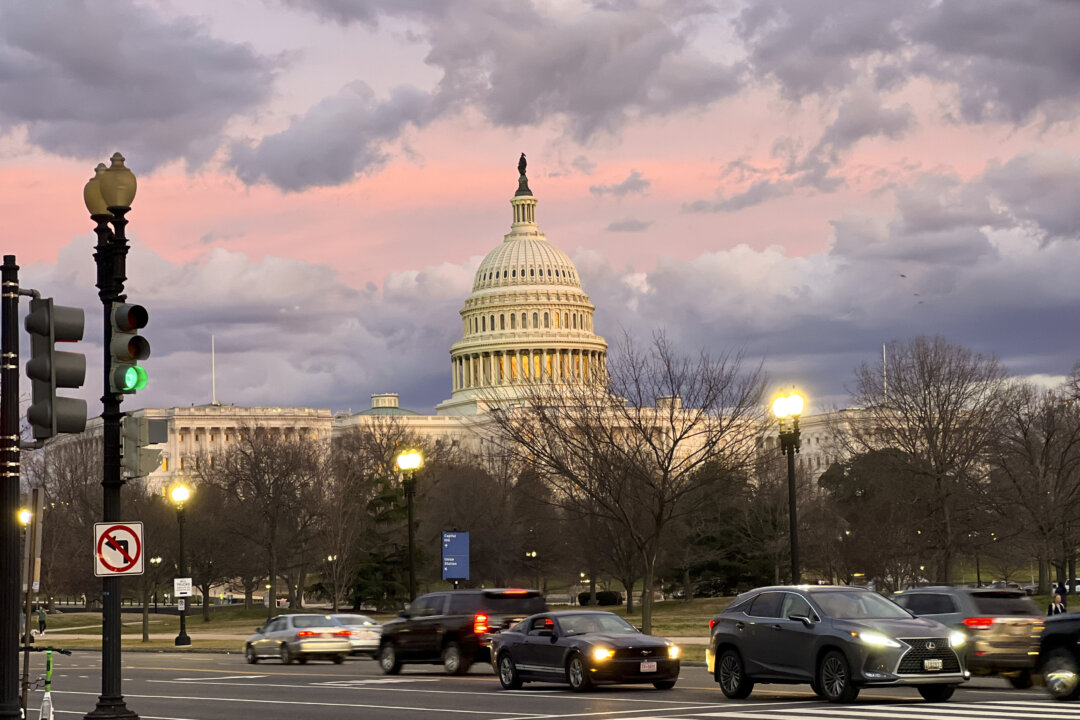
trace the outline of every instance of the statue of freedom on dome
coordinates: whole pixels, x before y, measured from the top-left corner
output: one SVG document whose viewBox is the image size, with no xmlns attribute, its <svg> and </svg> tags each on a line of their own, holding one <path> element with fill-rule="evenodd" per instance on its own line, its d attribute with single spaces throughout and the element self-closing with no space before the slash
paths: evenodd
<svg viewBox="0 0 1080 720">
<path fill-rule="evenodd" d="M 519 177 L 519 186 L 515 196 L 531 196 L 532 194 L 528 184 L 527 178 L 525 174 L 527 164 L 525 154 L 522 152 L 518 163 Z"/>
</svg>

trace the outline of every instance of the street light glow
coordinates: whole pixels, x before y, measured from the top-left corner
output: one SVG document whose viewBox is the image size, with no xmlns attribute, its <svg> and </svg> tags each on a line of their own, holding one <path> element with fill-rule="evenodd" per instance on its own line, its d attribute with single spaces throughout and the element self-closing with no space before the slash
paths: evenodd
<svg viewBox="0 0 1080 720">
<path fill-rule="evenodd" d="M 182 504 L 190 498 L 191 493 L 190 488 L 182 484 L 180 484 L 173 487 L 170 492 L 170 497 L 173 502 L 177 504 Z"/>
<path fill-rule="evenodd" d="M 773 402 L 772 409 L 775 416 L 780 419 L 800 416 L 804 407 L 804 398 L 794 390 L 789 395 L 777 397 Z"/>
<path fill-rule="evenodd" d="M 30 524 L 33 517 L 33 515 L 31 511 L 25 508 L 18 511 L 18 519 L 21 524 L 25 526 Z"/>
<path fill-rule="evenodd" d="M 423 463 L 423 458 L 420 452 L 415 450 L 407 450 L 402 452 L 398 455 L 396 460 L 398 468 L 403 471 L 413 471 L 419 469 Z"/>
</svg>

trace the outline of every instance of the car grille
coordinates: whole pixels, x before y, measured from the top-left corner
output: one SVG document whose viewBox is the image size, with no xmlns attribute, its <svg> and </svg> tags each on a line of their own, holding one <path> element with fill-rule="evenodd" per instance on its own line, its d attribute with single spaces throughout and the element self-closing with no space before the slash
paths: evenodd
<svg viewBox="0 0 1080 720">
<path fill-rule="evenodd" d="M 635 648 L 619 648 L 615 650 L 614 658 L 625 659 L 652 660 L 668 658 L 667 647 L 637 647 Z"/>
<path fill-rule="evenodd" d="M 948 638 L 921 638 L 917 639 L 901 639 L 901 641 L 911 646 L 910 650 L 904 655 L 897 670 L 898 674 L 953 673 L 960 672 L 960 664 L 956 653 L 950 648 Z M 943 662 L 941 670 L 928 671 L 924 669 L 924 662 L 928 659 L 939 659 Z M 927 648 L 931 643 L 935 649 Z"/>
</svg>

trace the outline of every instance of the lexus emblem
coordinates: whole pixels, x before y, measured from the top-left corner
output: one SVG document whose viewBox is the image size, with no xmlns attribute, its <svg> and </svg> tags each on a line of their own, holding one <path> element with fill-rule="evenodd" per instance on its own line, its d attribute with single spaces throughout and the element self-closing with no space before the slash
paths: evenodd
<svg viewBox="0 0 1080 720">
<path fill-rule="evenodd" d="M 648 650 L 642 650 L 641 653 L 642 656 L 646 656 L 650 654 L 650 651 Z"/>
<path fill-rule="evenodd" d="M 926 651 L 927 650 L 932 651 L 936 649 L 936 645 L 933 641 L 928 641 L 925 646 Z"/>
</svg>

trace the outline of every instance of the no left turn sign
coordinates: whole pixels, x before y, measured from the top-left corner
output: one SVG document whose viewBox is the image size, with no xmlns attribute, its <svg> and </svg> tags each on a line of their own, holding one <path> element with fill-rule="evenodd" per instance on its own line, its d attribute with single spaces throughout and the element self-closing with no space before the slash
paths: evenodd
<svg viewBox="0 0 1080 720">
<path fill-rule="evenodd" d="M 141 522 L 122 522 L 118 523 L 95 523 L 95 576 L 134 575 L 143 575 L 143 550 L 142 546 L 143 526 Z"/>
</svg>

